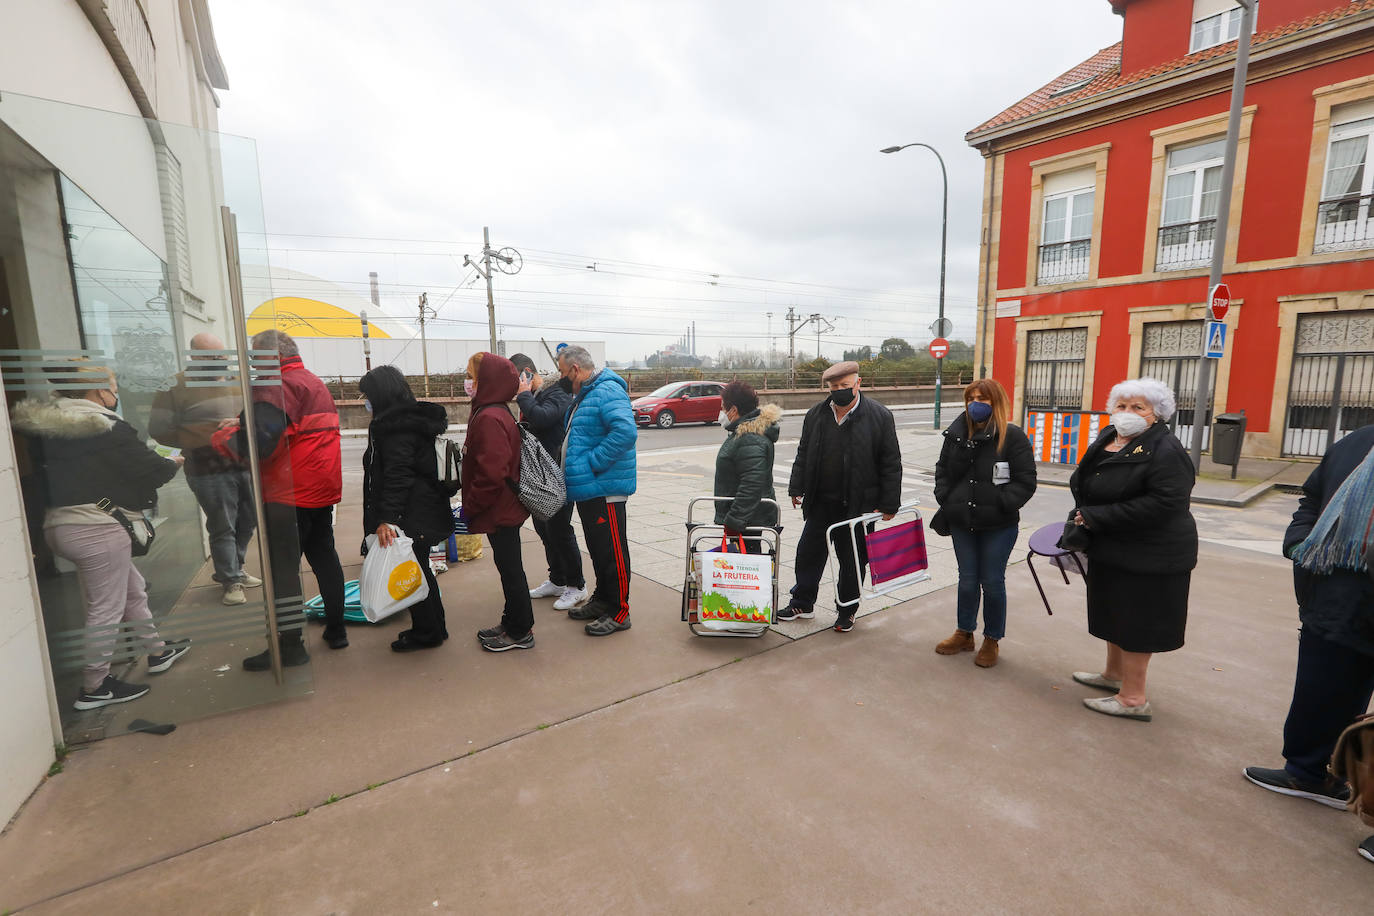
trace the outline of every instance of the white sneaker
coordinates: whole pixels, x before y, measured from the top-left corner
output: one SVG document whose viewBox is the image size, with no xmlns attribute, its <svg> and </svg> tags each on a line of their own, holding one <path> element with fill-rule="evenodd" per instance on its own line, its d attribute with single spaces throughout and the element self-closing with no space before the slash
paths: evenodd
<svg viewBox="0 0 1374 916">
<path fill-rule="evenodd" d="M 555 610 L 567 611 L 585 602 L 590 595 L 585 587 L 579 588 L 568 586 L 563 588 L 560 596 L 555 602 L 553 606 Z"/>
<path fill-rule="evenodd" d="M 222 601 L 223 605 L 233 606 L 246 604 L 247 600 L 243 585 L 235 581 L 224 587 Z"/>
<path fill-rule="evenodd" d="M 245 588 L 256 588 L 263 586 L 263 580 L 250 574 L 243 573 L 238 582 Z"/>
<path fill-rule="evenodd" d="M 529 594 L 531 598 L 559 597 L 563 594 L 565 586 L 554 585 L 551 581 L 545 580 L 542 584 L 535 588 L 530 590 Z"/>
</svg>

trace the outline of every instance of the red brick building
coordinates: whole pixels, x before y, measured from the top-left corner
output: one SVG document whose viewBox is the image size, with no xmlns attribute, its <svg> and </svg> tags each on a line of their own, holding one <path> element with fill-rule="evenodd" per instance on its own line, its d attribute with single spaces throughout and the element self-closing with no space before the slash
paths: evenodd
<svg viewBox="0 0 1374 916">
<path fill-rule="evenodd" d="M 986 158 L 977 359 L 1013 392 L 1017 419 L 1031 410 L 1101 410 L 1114 382 L 1143 374 L 1172 385 L 1179 400 L 1178 432 L 1187 442 L 1193 405 L 1240 10 L 1232 0 L 1105 0 L 1123 19 L 1123 38 L 973 130 L 966 137 Z M 1233 296 L 1225 357 L 1214 362 L 1215 410 L 1247 412 L 1246 455 L 1320 455 L 1332 440 L 1374 418 L 1374 0 L 1258 0 L 1223 270 Z"/>
</svg>

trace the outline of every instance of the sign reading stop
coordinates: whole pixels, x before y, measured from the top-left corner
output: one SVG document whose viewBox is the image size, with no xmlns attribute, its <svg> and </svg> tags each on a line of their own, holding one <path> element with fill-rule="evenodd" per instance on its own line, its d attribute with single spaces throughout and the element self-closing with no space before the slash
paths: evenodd
<svg viewBox="0 0 1374 916">
<path fill-rule="evenodd" d="M 1228 285 L 1224 283 L 1219 283 L 1211 288 L 1208 299 L 1210 313 L 1213 319 L 1219 321 L 1223 319 L 1230 305 L 1231 295 Z"/>
<path fill-rule="evenodd" d="M 944 358 L 948 354 L 950 347 L 949 341 L 944 338 L 935 338 L 929 345 L 929 352 L 935 359 L 939 360 Z"/>
</svg>

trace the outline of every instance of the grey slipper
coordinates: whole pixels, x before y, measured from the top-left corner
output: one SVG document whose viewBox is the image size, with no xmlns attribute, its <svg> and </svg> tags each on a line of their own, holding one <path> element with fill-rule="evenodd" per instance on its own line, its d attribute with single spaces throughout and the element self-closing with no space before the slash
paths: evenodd
<svg viewBox="0 0 1374 916">
<path fill-rule="evenodd" d="M 1152 717 L 1151 705 L 1148 701 L 1140 706 L 1127 706 L 1122 704 L 1115 695 L 1101 698 L 1085 698 L 1082 702 L 1088 708 L 1094 711 L 1108 715 L 1136 719 L 1142 721 L 1150 721 Z"/>
<path fill-rule="evenodd" d="M 1119 691 L 1122 685 L 1122 681 L 1107 678 L 1098 673 L 1076 671 L 1072 673 L 1072 679 L 1076 682 L 1087 686 L 1115 691 Z"/>
</svg>

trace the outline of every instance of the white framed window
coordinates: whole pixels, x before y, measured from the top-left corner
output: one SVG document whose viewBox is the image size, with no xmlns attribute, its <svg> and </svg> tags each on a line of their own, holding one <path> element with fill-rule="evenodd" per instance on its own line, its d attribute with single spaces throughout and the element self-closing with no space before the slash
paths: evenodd
<svg viewBox="0 0 1374 916">
<path fill-rule="evenodd" d="M 1162 214 L 1158 240 L 1156 270 L 1188 269 L 1210 264 L 1221 186 L 1221 176 L 1225 144 L 1224 137 L 1170 150 L 1167 155 Z"/>
<path fill-rule="evenodd" d="M 1190 53 L 1235 40 L 1239 37 L 1241 7 L 1233 0 L 1194 0 Z M 1252 35 L 1256 29 L 1258 18 L 1258 2 L 1252 21 Z"/>
<path fill-rule="evenodd" d="M 1374 146 L 1374 100 L 1345 107 L 1334 112 L 1327 155 L 1322 197 L 1319 203 L 1314 251 L 1354 250 L 1374 247 L 1374 222 L 1371 218 L 1371 202 L 1374 198 L 1374 164 L 1371 160 L 1371 150 Z"/>
<path fill-rule="evenodd" d="M 1095 172 L 1091 168 L 1047 176 L 1043 184 L 1044 196 L 1037 282 L 1041 284 L 1056 283 L 1087 279 L 1089 275 L 1095 198 Z"/>
</svg>

